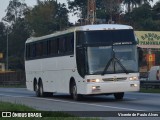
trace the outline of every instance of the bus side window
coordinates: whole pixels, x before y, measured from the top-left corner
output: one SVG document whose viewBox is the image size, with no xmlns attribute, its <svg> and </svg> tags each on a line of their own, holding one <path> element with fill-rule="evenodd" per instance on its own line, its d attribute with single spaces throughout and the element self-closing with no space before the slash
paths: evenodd
<svg viewBox="0 0 160 120">
<path fill-rule="evenodd" d="M 48 43 L 48 54 L 51 55 L 57 55 L 58 53 L 58 40 L 56 39 L 51 39 L 53 40 L 49 40 Z"/>
<path fill-rule="evenodd" d="M 41 57 L 43 54 L 43 44 L 44 43 L 40 42 L 36 44 L 36 55 L 37 57 Z"/>
<path fill-rule="evenodd" d="M 47 55 L 50 56 L 51 54 L 51 40 L 48 40 L 47 43 L 48 44 L 47 47 Z"/>
<path fill-rule="evenodd" d="M 51 40 L 50 45 L 50 51 L 51 55 L 54 55 L 54 46 L 55 40 L 53 40 L 55 39 Z"/>
<path fill-rule="evenodd" d="M 66 51 L 69 53 L 73 53 L 74 49 L 74 38 L 73 34 L 71 34 L 67 36 L 66 41 Z"/>
<path fill-rule="evenodd" d="M 30 58 L 35 58 L 36 56 L 36 52 L 35 43 L 34 43 L 30 45 Z"/>
<path fill-rule="evenodd" d="M 27 44 L 26 47 L 26 59 L 29 59 L 30 57 L 30 44 Z"/>
<path fill-rule="evenodd" d="M 71 38 L 71 51 L 74 52 L 74 34 L 72 34 L 70 40 Z"/>
<path fill-rule="evenodd" d="M 65 44 L 65 40 L 66 42 L 65 37 L 61 37 L 59 40 L 59 54 L 64 54 L 65 52 L 66 47 Z"/>
<path fill-rule="evenodd" d="M 44 41 L 43 44 L 42 48 L 43 50 L 43 56 L 46 56 L 47 54 L 47 41 Z"/>
</svg>

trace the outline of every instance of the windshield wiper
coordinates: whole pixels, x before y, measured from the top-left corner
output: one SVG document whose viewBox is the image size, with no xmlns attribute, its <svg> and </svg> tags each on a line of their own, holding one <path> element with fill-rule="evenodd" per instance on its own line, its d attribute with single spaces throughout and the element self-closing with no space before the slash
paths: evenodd
<svg viewBox="0 0 160 120">
<path fill-rule="evenodd" d="M 111 63 L 113 62 L 114 64 L 114 73 L 116 71 L 115 68 L 115 63 L 117 62 L 127 75 L 128 73 L 128 72 L 121 62 L 120 63 L 120 59 L 119 61 L 115 56 L 115 52 L 113 50 L 113 56 L 108 62 L 105 67 L 105 68 L 102 73 L 101 75 L 104 75 L 108 69 Z"/>
</svg>

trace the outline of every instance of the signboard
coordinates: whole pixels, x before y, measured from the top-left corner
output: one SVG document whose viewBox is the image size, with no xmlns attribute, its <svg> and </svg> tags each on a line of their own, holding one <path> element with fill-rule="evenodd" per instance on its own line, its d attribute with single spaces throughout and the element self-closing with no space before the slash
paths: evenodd
<svg viewBox="0 0 160 120">
<path fill-rule="evenodd" d="M 0 53 L 0 59 L 4 58 L 3 57 L 3 53 Z"/>
<path fill-rule="evenodd" d="M 152 62 L 155 61 L 155 54 L 148 54 L 146 55 L 146 59 L 148 62 Z"/>
<path fill-rule="evenodd" d="M 138 46 L 144 48 L 160 48 L 160 32 L 148 31 L 135 31 L 136 36 L 137 38 Z"/>
</svg>

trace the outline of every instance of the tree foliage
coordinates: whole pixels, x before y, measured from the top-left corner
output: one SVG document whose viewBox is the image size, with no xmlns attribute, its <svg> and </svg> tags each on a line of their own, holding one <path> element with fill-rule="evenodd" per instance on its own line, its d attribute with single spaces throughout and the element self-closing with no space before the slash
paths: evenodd
<svg viewBox="0 0 160 120">
<path fill-rule="evenodd" d="M 27 5 L 26 4 L 21 2 L 18 0 L 11 0 L 9 3 L 8 8 L 7 6 L 6 12 L 7 12 L 5 17 L 3 19 L 4 21 L 11 22 L 16 22 L 17 19 L 22 18 L 23 18 L 25 13 L 27 9 Z"/>
<path fill-rule="evenodd" d="M 128 13 L 130 13 L 134 7 L 141 6 L 143 4 L 147 4 L 145 3 L 150 4 L 148 3 L 154 1 L 152 0 L 122 0 L 123 2 L 123 4 L 127 5 L 127 9 Z"/>
<path fill-rule="evenodd" d="M 26 19 L 29 24 L 32 28 L 35 36 L 39 36 L 49 34 L 54 32 L 55 31 L 61 30 L 67 27 L 69 23 L 68 20 L 68 11 L 65 5 L 66 4 L 56 4 L 58 3 L 54 0 L 50 0 L 48 1 L 38 2 L 39 4 L 35 6 L 32 10 L 28 11 L 27 16 L 26 14 Z"/>
<path fill-rule="evenodd" d="M 24 69 L 24 46 L 26 39 L 30 36 L 31 32 L 30 28 L 29 27 L 24 18 L 25 14 L 28 9 L 27 5 L 18 0 L 11 0 L 6 10 L 7 11 L 6 15 L 3 19 L 5 22 L 4 29 L 5 33 L 2 40 L 4 42 L 0 41 L 3 46 L 0 46 L 0 49 L 3 49 L 3 53 L 4 53 L 6 57 L 6 52 L 7 36 L 8 38 L 8 51 L 9 57 L 8 55 L 9 61 L 9 69 Z M 12 59 L 15 58 L 17 59 Z"/>
<path fill-rule="evenodd" d="M 20 1 L 21 0 L 11 0 L 6 10 L 6 16 L 2 20 L 6 22 L 4 23 L 0 23 L 0 50 L 4 53 L 6 53 L 6 42 L 7 36 L 8 34 L 9 54 L 9 69 L 15 70 L 19 69 L 23 70 L 24 68 L 24 54 L 25 42 L 33 33 L 37 36 L 45 35 L 51 33 L 55 31 L 64 29 L 65 28 L 69 25 L 68 18 L 68 10 L 67 10 L 65 5 L 63 4 L 59 4 L 54 0 L 49 0 L 41 2 L 42 1 L 38 0 L 38 5 L 37 5 L 32 8 L 28 7 L 25 3 Z M 7 27 L 5 24 L 6 24 L 8 24 Z"/>
<path fill-rule="evenodd" d="M 87 16 L 87 0 L 78 0 L 70 1 L 72 0 L 67 0 L 68 2 L 68 7 L 70 11 L 71 12 L 75 15 L 77 15 L 83 18 L 86 18 Z"/>
<path fill-rule="evenodd" d="M 160 18 L 160 1 L 156 3 L 153 7 L 153 19 L 155 20 L 159 20 Z"/>
<path fill-rule="evenodd" d="M 4 23 L 2 22 L 0 22 L 0 53 L 4 53 L 5 51 L 5 33 L 6 29 Z"/>
<path fill-rule="evenodd" d="M 0 22 L 0 52 L 6 53 L 6 40 L 8 34 L 9 46 L 9 68 L 13 70 L 21 69 L 22 71 L 24 68 L 24 50 L 25 42 L 31 35 L 38 36 L 49 34 L 55 31 L 62 30 L 68 27 L 70 24 L 68 20 L 68 12 L 70 11 L 75 15 L 81 14 L 83 19 L 87 18 L 87 0 L 73 0 L 75 1 L 68 0 L 69 11 L 67 9 L 65 4 L 61 4 L 56 2 L 56 0 L 44 0 L 46 1 L 37 0 L 37 5 L 32 8 L 27 6 L 25 3 L 20 0 L 10 0 L 9 4 L 6 10 L 6 16 L 2 20 L 6 22 Z M 160 31 L 160 2 L 157 2 L 152 8 L 149 2 L 154 0 L 96 0 L 96 4 L 97 8 L 96 7 L 97 18 L 104 19 L 107 21 L 110 19 L 112 19 L 117 22 L 117 18 L 121 18 L 121 24 L 128 24 L 134 27 L 135 30 L 141 30 Z M 120 6 L 119 1 L 122 2 L 128 6 L 128 12 L 121 15 L 122 11 Z M 9 26 L 5 26 L 7 22 Z"/>
<path fill-rule="evenodd" d="M 25 41 L 30 37 L 31 33 L 32 32 L 30 28 L 26 22 L 24 18 L 20 18 L 13 24 L 12 25 L 12 30 L 9 35 L 9 68 L 12 69 L 16 70 L 17 69 L 24 69 L 24 51 Z"/>
<path fill-rule="evenodd" d="M 96 0 L 96 17 L 99 19 L 106 19 L 104 20 L 109 21 L 111 19 L 112 21 L 112 19 L 116 14 L 120 14 L 121 10 L 121 8 L 119 0 Z M 88 7 L 87 2 L 88 4 L 87 0 L 73 0 L 75 1 L 68 0 L 68 2 L 70 13 L 71 11 L 74 15 L 78 15 L 77 16 L 82 18 L 85 19 L 87 18 L 87 5 Z"/>
<path fill-rule="evenodd" d="M 156 31 L 160 30 L 159 24 L 160 26 L 160 20 L 158 19 L 159 15 L 158 17 L 158 11 L 156 11 L 156 8 L 159 7 L 155 5 L 153 8 L 153 10 L 150 4 L 146 2 L 147 3 L 145 3 L 139 7 L 138 8 L 134 8 L 132 12 L 128 13 L 125 14 L 124 19 L 125 23 L 130 25 L 134 27 L 137 30 L 152 30 Z M 160 5 L 159 6 L 160 8 Z"/>
</svg>

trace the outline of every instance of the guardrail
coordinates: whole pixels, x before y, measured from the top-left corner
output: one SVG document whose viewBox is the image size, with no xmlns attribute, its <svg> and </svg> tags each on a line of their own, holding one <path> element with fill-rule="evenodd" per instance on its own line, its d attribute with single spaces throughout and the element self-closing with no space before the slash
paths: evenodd
<svg viewBox="0 0 160 120">
<path fill-rule="evenodd" d="M 158 80 L 154 81 L 140 81 L 140 84 L 141 88 L 147 88 L 145 89 L 152 88 L 156 89 L 159 88 L 160 90 L 160 81 L 156 81 Z"/>
<path fill-rule="evenodd" d="M 26 82 L 25 77 L 25 73 L 23 72 L 3 72 L 5 73 L 0 73 L 0 86 L 19 86 L 20 85 L 25 86 L 25 80 Z"/>
</svg>

